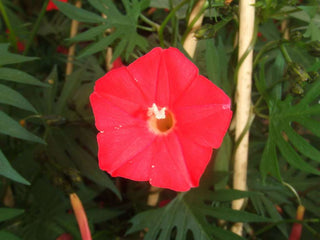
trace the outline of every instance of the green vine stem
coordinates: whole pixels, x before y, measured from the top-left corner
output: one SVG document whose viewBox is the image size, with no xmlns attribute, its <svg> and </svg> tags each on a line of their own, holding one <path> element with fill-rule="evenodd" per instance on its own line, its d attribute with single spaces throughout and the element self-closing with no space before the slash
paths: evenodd
<svg viewBox="0 0 320 240">
<path fill-rule="evenodd" d="M 295 196 L 299 205 L 302 205 L 302 203 L 299 195 L 292 185 L 290 185 L 290 184 L 283 181 L 282 180 L 282 184 L 288 188 L 290 189 L 290 190 Z"/>
<path fill-rule="evenodd" d="M 208 8 L 209 4 L 207 1 L 203 6 L 201 10 L 199 11 L 195 17 L 188 26 L 182 37 L 181 41 L 182 43 L 183 44 L 186 39 L 186 38 L 190 32 L 191 32 L 194 25 L 199 19 L 203 14 L 206 9 Z"/>
<path fill-rule="evenodd" d="M 37 19 L 32 30 L 29 38 L 26 45 L 25 49 L 23 53 L 23 55 L 27 55 L 30 48 L 32 44 L 36 34 L 39 28 L 41 22 L 46 12 L 46 8 L 48 4 L 49 0 L 45 0 L 42 6 L 41 10 Z"/>
<path fill-rule="evenodd" d="M 176 7 L 172 9 L 166 18 L 165 18 L 160 27 L 158 33 L 160 45 L 161 47 L 165 47 L 164 41 L 164 37 L 163 35 L 165 27 L 171 18 L 174 17 L 175 13 L 184 5 L 189 2 L 189 0 L 185 0 L 181 2 L 180 2 Z"/>
<path fill-rule="evenodd" d="M 158 32 L 160 27 L 160 25 L 154 22 L 145 16 L 146 15 L 140 14 L 139 16 L 143 22 L 147 23 L 149 25 L 155 30 Z"/>
<path fill-rule="evenodd" d="M 5 7 L 2 1 L 3 0 L 0 0 L 0 11 L 2 15 L 4 21 L 6 25 L 8 30 L 9 30 L 9 38 L 12 43 L 13 43 L 13 47 L 14 47 L 16 51 L 17 49 L 17 39 L 15 35 L 14 31 L 11 24 L 5 9 Z"/>
<path fill-rule="evenodd" d="M 250 43 L 248 47 L 244 53 L 238 61 L 234 74 L 234 79 L 236 84 L 237 83 L 238 75 L 239 70 L 244 61 L 250 53 L 252 51 L 253 51 L 257 38 L 258 30 L 259 23 L 258 20 L 256 20 L 254 26 L 254 28 L 252 38 Z M 253 69 L 254 67 L 254 62 L 253 64 Z"/>
<path fill-rule="evenodd" d="M 289 55 L 283 43 L 281 45 L 280 43 L 280 48 L 281 52 L 287 63 L 293 62 L 292 61 L 292 60 Z"/>
</svg>

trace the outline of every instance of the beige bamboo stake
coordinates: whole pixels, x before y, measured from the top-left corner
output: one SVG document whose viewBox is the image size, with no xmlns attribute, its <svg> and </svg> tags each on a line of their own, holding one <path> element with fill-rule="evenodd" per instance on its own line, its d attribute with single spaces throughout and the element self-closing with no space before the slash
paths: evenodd
<svg viewBox="0 0 320 240">
<path fill-rule="evenodd" d="M 286 19 L 282 21 L 281 24 L 281 32 L 283 33 L 283 37 L 284 39 L 289 40 L 289 32 L 288 23 L 288 19 Z"/>
<path fill-rule="evenodd" d="M 197 44 L 197 40 L 195 36 L 194 35 L 196 30 L 200 28 L 203 20 L 204 14 L 202 14 L 195 23 L 192 28 L 188 35 L 187 35 L 183 44 L 183 46 L 185 50 L 189 55 L 192 59 L 193 58 L 196 48 Z M 206 1 L 207 0 L 198 0 L 198 1 L 195 5 L 191 13 L 189 18 L 188 25 L 192 24 L 191 23 L 198 14 L 202 9 Z"/>
<path fill-rule="evenodd" d="M 113 63 L 111 63 L 111 61 L 113 54 L 112 48 L 108 47 L 106 53 L 105 61 L 106 67 L 106 71 L 110 71 L 113 67 Z"/>
<path fill-rule="evenodd" d="M 76 44 L 75 43 L 71 45 L 68 50 L 67 64 L 66 67 L 66 76 L 70 75 L 72 73 L 73 69 L 73 63 L 75 52 L 75 48 Z M 77 34 L 79 22 L 75 20 L 72 20 L 71 24 L 70 37 L 71 38 L 75 36 Z M 80 8 L 82 7 L 82 2 L 79 0 L 75 2 L 75 6 L 77 7 Z"/>
<path fill-rule="evenodd" d="M 245 128 L 250 117 L 251 99 L 252 71 L 252 63 L 253 51 L 251 51 L 240 66 L 237 77 L 236 102 L 237 106 L 236 113 L 236 123 L 235 138 L 238 139 Z M 240 0 L 240 4 L 239 9 L 240 13 L 239 28 L 239 46 L 238 59 L 241 58 L 248 48 L 252 40 L 254 31 L 255 11 L 253 4 L 255 4 L 255 0 Z M 238 146 L 235 152 L 234 167 L 234 174 L 233 185 L 234 189 L 242 190 L 246 190 L 247 186 L 247 166 L 248 158 L 249 136 L 249 131 L 247 131 Z M 232 204 L 232 208 L 238 210 L 242 208 L 244 204 L 244 199 L 234 200 Z M 236 223 L 232 228 L 233 232 L 239 235 L 242 235 L 243 223 Z"/>
</svg>

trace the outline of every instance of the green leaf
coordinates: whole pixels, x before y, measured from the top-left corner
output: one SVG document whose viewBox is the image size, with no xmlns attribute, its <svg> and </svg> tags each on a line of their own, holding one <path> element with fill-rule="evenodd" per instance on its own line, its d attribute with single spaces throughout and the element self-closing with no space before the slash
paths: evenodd
<svg viewBox="0 0 320 240">
<path fill-rule="evenodd" d="M 10 64 L 20 63 L 23 62 L 30 61 L 38 59 L 39 58 L 33 57 L 28 57 L 16 54 L 11 53 L 8 51 L 9 45 L 9 44 L 5 43 L 7 44 L 2 43 L 1 45 L 0 43 L 0 57 L 1 55 L 0 62 L 0 66 Z"/>
<path fill-rule="evenodd" d="M 43 100 L 44 105 L 42 111 L 42 112 L 47 114 L 48 115 L 52 114 L 53 113 L 53 109 L 56 103 L 56 97 L 58 89 L 58 75 L 57 66 L 55 65 L 47 77 L 45 81 L 47 83 L 52 87 L 44 89 L 43 93 L 44 95 L 44 102 Z"/>
<path fill-rule="evenodd" d="M 80 139 L 79 134 L 77 128 L 72 128 L 68 129 L 64 129 L 64 131 L 55 129 L 54 132 L 55 139 L 51 139 L 50 142 L 56 144 L 54 151 L 57 152 L 56 156 L 64 161 L 71 161 L 79 170 L 83 175 L 94 182 L 100 186 L 108 188 L 112 191 L 121 199 L 121 195 L 118 190 L 113 183 L 106 173 L 99 168 L 96 158 L 91 155 L 84 147 L 86 143 L 82 142 L 78 143 L 78 139 Z M 59 159 L 56 159 L 57 162 L 63 162 Z M 79 144 L 84 144 L 83 146 Z"/>
<path fill-rule="evenodd" d="M 0 133 L 8 135 L 14 137 L 30 141 L 40 143 L 45 144 L 45 143 L 42 139 L 35 135 L 31 133 L 24 128 L 17 122 L 6 114 L 4 112 L 0 111 Z"/>
<path fill-rule="evenodd" d="M 230 163 L 232 159 L 232 140 L 229 134 L 227 133 L 224 138 L 222 143 L 219 149 L 218 149 L 214 159 L 214 170 L 215 174 L 218 172 L 222 172 L 226 173 L 229 171 Z M 225 187 L 228 183 L 229 179 L 229 175 L 227 173 L 226 175 L 222 180 L 215 184 L 215 190 L 224 189 L 225 189 Z"/>
<path fill-rule="evenodd" d="M 89 0 L 90 4 L 108 17 L 104 22 L 100 21 L 103 26 L 99 26 L 80 34 L 73 39 L 85 39 L 89 38 L 92 39 L 93 35 L 98 36 L 100 31 L 101 36 L 105 35 L 106 28 L 112 29 L 112 32 L 97 42 L 90 45 L 79 54 L 79 58 L 90 55 L 103 50 L 111 44 L 118 42 L 114 49 L 118 56 L 123 54 L 127 60 L 135 47 L 137 47 L 142 50 L 146 50 L 148 43 L 145 37 L 140 36 L 137 31 L 138 19 L 141 12 L 147 5 L 148 1 L 138 1 L 136 0 L 132 1 L 124 0 L 122 1 L 125 8 L 126 14 L 124 15 L 120 12 L 111 0 Z"/>
<path fill-rule="evenodd" d="M 79 69 L 68 76 L 66 81 L 65 82 L 60 96 L 56 104 L 55 109 L 55 113 L 57 114 L 61 114 L 65 107 L 66 107 L 67 101 L 72 95 L 72 94 L 77 87 L 78 86 L 80 85 L 80 80 L 79 82 L 80 77 L 84 70 L 83 69 Z"/>
<path fill-rule="evenodd" d="M 22 239 L 17 236 L 9 232 L 4 231 L 0 231 L 0 239 L 7 240 L 20 240 Z"/>
<path fill-rule="evenodd" d="M 289 137 L 290 141 L 298 151 L 302 153 L 307 157 L 316 161 L 320 162 L 320 151 L 311 145 L 310 144 L 306 139 L 301 136 L 289 126 L 285 126 L 285 128 L 284 130 L 288 137 Z"/>
<path fill-rule="evenodd" d="M 30 185 L 30 183 L 17 172 L 11 165 L 7 159 L 3 154 L 1 150 L 0 151 L 0 175 L 4 176 L 12 180 L 23 184 Z"/>
<path fill-rule="evenodd" d="M 70 39 L 68 39 L 69 42 L 73 42 L 86 41 L 94 40 L 98 35 L 100 35 L 107 30 L 110 26 L 106 24 L 102 24 L 104 25 L 98 25 L 100 26 L 93 27 L 86 31 L 87 32 L 80 33 L 74 37 Z"/>
<path fill-rule="evenodd" d="M 260 169 L 262 176 L 263 179 L 265 179 L 268 174 L 271 174 L 273 176 L 274 176 L 281 181 L 281 176 L 279 168 L 277 156 L 276 149 L 275 141 L 271 138 L 273 137 L 269 137 L 267 141 L 266 145 L 263 152 L 261 161 L 260 165 Z"/>
<path fill-rule="evenodd" d="M 94 13 L 88 11 L 81 8 L 76 7 L 71 4 L 62 2 L 61 1 L 53 0 L 53 1 L 62 13 L 69 17 L 70 18 L 76 20 L 80 22 L 93 23 L 99 23 L 104 22 L 107 20 L 102 17 Z"/>
<path fill-rule="evenodd" d="M 230 208 L 216 207 L 218 208 L 214 208 L 198 209 L 198 210 L 203 212 L 203 214 L 207 214 L 214 217 L 218 219 L 223 219 L 228 221 L 239 222 L 269 222 L 272 220 L 268 218 L 267 218 L 251 213 L 243 211 L 238 210 L 234 210 Z"/>
<path fill-rule="evenodd" d="M 145 235 L 145 240 L 152 240 L 156 239 L 161 240 L 165 239 L 170 239 L 171 233 L 174 227 L 176 227 L 177 234 L 175 239 L 186 239 L 187 234 L 187 230 L 191 230 L 195 239 L 200 239 L 207 240 L 212 239 L 212 232 L 208 231 L 208 226 L 205 226 L 205 219 L 197 219 L 193 212 L 190 211 L 189 206 L 182 197 L 177 197 L 165 207 L 160 209 L 143 212 L 137 215 L 130 221 L 133 225 L 128 231 L 127 234 L 142 230 L 143 229 L 148 228 L 148 231 Z"/>
<path fill-rule="evenodd" d="M 78 56 L 80 58 L 90 55 L 103 50 L 108 46 L 114 42 L 120 35 L 117 33 L 112 33 L 112 34 L 106 37 L 101 39 L 97 42 L 90 45 L 81 52 Z"/>
<path fill-rule="evenodd" d="M 300 102 L 294 104 L 293 97 L 289 96 L 284 100 L 274 98 L 269 95 L 272 93 L 265 90 L 265 83 L 264 76 L 260 75 L 259 81 L 256 77 L 257 88 L 260 92 L 267 103 L 269 108 L 270 121 L 269 126 L 269 134 L 266 146 L 263 152 L 260 168 L 263 177 L 265 178 L 268 173 L 280 179 L 279 166 L 277 153 L 277 149 L 288 163 L 294 167 L 306 172 L 320 175 L 320 172 L 305 159 L 306 157 L 318 162 L 320 161 L 320 151 L 311 145 L 304 137 L 300 136 L 294 128 L 292 123 L 294 122 L 299 123 L 311 131 L 317 136 L 320 137 L 319 121 L 318 121 L 313 118 L 320 115 L 320 108 L 318 104 L 313 102 L 320 97 L 320 82 L 318 81 L 310 85 L 309 90 Z M 285 140 L 283 134 L 285 133 L 289 140 Z M 261 65 L 262 69 L 265 65 Z M 263 68 L 260 72 L 263 73 Z"/>
<path fill-rule="evenodd" d="M 320 175 L 320 173 L 317 169 L 310 165 L 303 159 L 302 159 L 292 146 L 287 142 L 286 142 L 280 134 L 276 129 L 271 128 L 271 132 L 275 137 L 279 150 L 288 162 L 290 164 L 295 167 L 304 171 L 319 175 Z"/>
<path fill-rule="evenodd" d="M 200 188 L 194 189 L 186 193 L 180 194 L 167 205 L 164 207 L 159 209 L 146 211 L 138 214 L 130 222 L 133 224 L 126 234 L 129 234 L 147 228 L 149 229 L 145 235 L 145 240 L 158 239 L 169 239 L 173 232 L 172 231 L 174 228 L 176 234 L 175 239 L 186 239 L 188 231 L 192 231 L 194 239 L 202 239 L 206 240 L 213 239 L 242 239 L 242 238 L 232 233 L 221 228 L 216 227 L 214 223 L 220 219 L 224 219 L 233 221 L 250 222 L 267 222 L 272 220 L 248 212 L 232 210 L 231 208 L 221 207 L 219 201 L 227 201 L 244 197 L 253 196 L 257 194 L 253 192 L 246 192 L 234 190 L 221 190 L 213 193 L 209 188 L 202 189 L 200 185 Z M 212 217 L 215 221 L 209 221 L 207 217 Z"/>
<path fill-rule="evenodd" d="M 255 192 L 244 191 L 229 189 L 220 189 L 222 190 L 217 190 L 211 193 L 207 196 L 208 198 L 209 199 L 213 201 L 230 201 L 238 199 L 250 197 L 258 194 Z"/>
<path fill-rule="evenodd" d="M 26 110 L 31 111 L 35 113 L 37 112 L 35 108 L 31 105 L 27 99 L 23 97 L 20 93 L 2 84 L 0 84 L 0 103 L 9 105 Z"/>
<path fill-rule="evenodd" d="M 39 81 L 39 80 L 28 74 L 22 71 L 14 69 L 2 67 L 1 69 L 0 67 L 0 79 L 3 80 L 9 81 L 26 84 L 38 86 L 43 87 L 49 87 L 49 85 Z"/>
<path fill-rule="evenodd" d="M 220 38 L 219 36 L 218 41 L 210 39 L 206 40 L 206 49 L 205 54 L 206 64 L 206 68 L 209 79 L 218 86 L 222 88 L 229 95 L 231 95 L 233 86 L 228 77 L 227 74 L 229 70 L 228 69 L 229 56 L 226 53 L 227 50 L 225 46 L 221 37 Z M 217 42 L 216 44 L 214 43 Z"/>
<path fill-rule="evenodd" d="M 264 205 L 270 217 L 276 221 L 280 222 L 284 220 L 277 210 L 275 204 L 274 204 L 266 197 L 262 195 L 261 194 L 260 198 Z M 276 226 L 282 233 L 287 239 L 288 237 L 288 232 L 285 224 L 276 224 Z"/>
<path fill-rule="evenodd" d="M 6 208 L 0 208 L 0 222 L 8 220 L 18 216 L 22 214 L 25 211 L 22 209 Z"/>
</svg>

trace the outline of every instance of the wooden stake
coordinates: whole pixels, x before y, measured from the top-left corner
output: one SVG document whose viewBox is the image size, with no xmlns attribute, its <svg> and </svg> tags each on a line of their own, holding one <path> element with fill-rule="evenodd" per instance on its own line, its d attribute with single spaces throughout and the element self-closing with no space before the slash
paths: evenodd
<svg viewBox="0 0 320 240">
<path fill-rule="evenodd" d="M 197 40 L 194 35 L 195 31 L 200 28 L 203 20 L 204 14 L 204 12 L 195 23 L 192 28 L 188 35 L 186 37 L 183 46 L 185 50 L 189 55 L 192 59 L 193 58 L 196 48 L 197 44 Z M 202 9 L 206 1 L 207 0 L 198 0 L 198 1 L 195 5 L 190 15 L 189 22 L 188 20 L 188 25 L 192 24 L 191 23 L 198 14 Z"/>
<path fill-rule="evenodd" d="M 251 99 L 252 71 L 252 63 L 253 51 L 251 51 L 240 66 L 237 77 L 236 101 L 237 106 L 236 113 L 236 123 L 235 138 L 238 139 L 245 128 L 250 117 Z M 255 11 L 253 4 L 255 4 L 255 0 L 240 0 L 240 4 L 239 8 L 240 12 L 239 33 L 239 48 L 238 59 L 240 59 L 248 48 L 252 40 L 254 31 Z M 235 152 L 233 185 L 234 189 L 242 190 L 246 190 L 247 186 L 247 166 L 248 158 L 249 136 L 249 131 L 247 131 L 238 146 Z M 234 200 L 232 204 L 232 208 L 238 210 L 242 208 L 244 204 L 244 199 Z M 242 223 L 236 223 L 232 228 L 233 232 L 241 236 L 243 225 Z"/>
<path fill-rule="evenodd" d="M 73 63 L 75 52 L 75 48 L 76 44 L 75 43 L 71 45 L 68 50 L 68 55 L 66 69 L 66 76 L 70 75 L 73 71 Z M 79 22 L 75 20 L 72 20 L 71 24 L 70 37 L 71 38 L 75 36 L 77 34 Z M 78 0 L 75 4 L 76 7 L 81 8 L 82 4 L 82 2 Z"/>
</svg>

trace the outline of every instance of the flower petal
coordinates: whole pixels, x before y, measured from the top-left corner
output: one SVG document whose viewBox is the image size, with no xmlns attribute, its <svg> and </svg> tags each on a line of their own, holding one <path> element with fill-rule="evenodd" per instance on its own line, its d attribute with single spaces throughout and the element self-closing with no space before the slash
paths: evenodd
<svg viewBox="0 0 320 240">
<path fill-rule="evenodd" d="M 114 104 L 121 107 L 124 110 L 128 112 L 132 112 L 132 109 L 135 109 L 144 107 L 146 110 L 149 106 L 147 103 L 146 96 L 144 96 L 142 91 L 139 88 L 139 87 L 128 71 L 125 67 L 121 67 L 116 69 L 109 72 L 98 80 L 96 81 L 94 91 L 95 92 L 104 97 Z"/>
<path fill-rule="evenodd" d="M 163 138 L 160 137 L 156 139 L 152 146 L 154 152 L 150 178 L 149 180 L 151 185 L 164 188 L 168 188 L 177 191 L 186 191 L 193 187 L 198 186 L 200 178 L 211 156 L 212 149 L 203 147 L 192 142 L 182 137 L 178 138 L 177 134 L 170 134 Z"/>
<path fill-rule="evenodd" d="M 150 167 L 151 156 L 144 156 L 139 159 L 144 160 L 138 164 L 134 161 L 133 161 L 138 154 L 143 152 L 145 148 L 151 144 L 155 136 L 148 131 L 144 126 L 125 126 L 118 129 L 109 130 L 102 133 L 101 132 L 97 135 L 99 152 L 98 150 L 99 165 L 101 169 L 106 171 L 113 176 L 131 177 L 130 179 L 142 181 L 144 180 L 148 180 L 149 175 L 147 171 Z M 119 170 L 122 167 L 127 165 L 131 166 L 123 171 Z"/>
<path fill-rule="evenodd" d="M 191 139 L 198 144 L 207 147 L 215 148 L 219 148 L 228 129 L 230 121 L 232 116 L 232 112 L 228 109 L 222 109 L 220 105 L 208 105 L 210 106 L 192 107 L 188 107 L 182 108 L 176 111 L 177 119 L 176 127 L 178 132 L 179 132 L 185 137 Z"/>
<path fill-rule="evenodd" d="M 158 80 L 157 91 L 157 100 L 165 100 L 160 97 L 166 94 L 170 94 L 170 100 L 168 96 L 165 102 L 159 102 L 160 105 L 171 107 L 172 103 L 183 94 L 184 90 L 188 88 L 196 77 L 198 76 L 198 68 L 183 54 L 179 50 L 175 48 L 169 48 L 163 51 L 162 56 L 162 64 L 160 64 L 159 76 Z M 164 81 L 168 81 L 168 83 L 161 83 Z M 166 79 L 164 76 L 166 73 Z"/>
<path fill-rule="evenodd" d="M 177 49 L 173 48 L 166 49 L 154 48 L 154 49 L 128 66 L 129 71 L 138 84 L 143 93 L 148 97 L 150 107 L 154 102 L 161 107 L 167 106 L 168 108 L 175 101 L 192 82 L 198 74 L 198 68 Z"/>
<path fill-rule="evenodd" d="M 142 94 L 145 95 L 149 102 L 148 103 L 150 107 L 154 103 L 158 76 L 160 61 L 163 50 L 160 48 L 155 48 L 142 57 L 137 59 L 137 60 L 130 64 L 127 68 L 131 75 L 137 83 L 139 87 L 142 91 Z"/>
<path fill-rule="evenodd" d="M 193 140 L 197 143 L 206 147 L 219 148 L 222 142 L 224 136 L 229 126 L 232 116 L 232 112 L 230 109 L 230 99 L 222 90 L 213 84 L 207 79 L 201 76 L 200 75 L 177 101 L 173 110 L 176 120 L 176 130 L 186 137 Z"/>
<path fill-rule="evenodd" d="M 183 92 L 183 94 L 175 101 L 174 105 L 179 107 L 186 106 L 193 106 L 213 104 L 217 104 L 224 105 L 224 108 L 230 108 L 231 101 L 229 97 L 218 87 L 209 80 L 199 74 L 187 90 Z"/>
<path fill-rule="evenodd" d="M 90 95 L 90 100 L 95 118 L 95 123 L 98 130 L 101 131 L 120 128 L 126 126 L 144 126 L 147 130 L 147 124 L 144 119 L 140 119 L 139 116 L 143 116 L 146 115 L 146 111 L 144 111 L 139 108 L 135 109 L 136 105 L 129 102 L 122 102 L 127 108 L 133 107 L 131 108 L 137 111 L 129 113 L 118 106 L 114 104 L 110 101 L 104 97 L 95 92 Z"/>
</svg>

